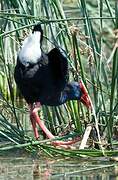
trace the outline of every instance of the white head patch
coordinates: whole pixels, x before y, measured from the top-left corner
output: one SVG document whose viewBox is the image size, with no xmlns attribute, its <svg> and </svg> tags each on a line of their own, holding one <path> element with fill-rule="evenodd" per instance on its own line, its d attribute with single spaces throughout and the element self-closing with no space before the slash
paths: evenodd
<svg viewBox="0 0 118 180">
<path fill-rule="evenodd" d="M 41 38 L 41 32 L 37 31 L 34 32 L 34 33 L 30 35 L 25 39 L 21 48 L 18 54 L 19 59 L 22 64 L 26 66 L 30 65 L 28 64 L 30 63 L 34 64 L 38 62 L 40 60 L 41 56 L 40 40 Z"/>
</svg>

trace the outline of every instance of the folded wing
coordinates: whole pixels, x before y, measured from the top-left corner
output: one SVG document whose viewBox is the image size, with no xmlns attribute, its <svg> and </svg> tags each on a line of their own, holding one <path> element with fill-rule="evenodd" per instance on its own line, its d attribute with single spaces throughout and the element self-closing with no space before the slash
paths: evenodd
<svg viewBox="0 0 118 180">
<path fill-rule="evenodd" d="M 63 52 L 59 49 L 57 48 L 52 49 L 47 55 L 48 55 L 48 56 L 51 69 L 52 75 L 54 81 L 54 85 L 57 89 L 57 91 L 59 91 L 63 90 L 66 85 L 68 81 L 68 63 L 67 58 L 64 53 L 65 52 Z"/>
</svg>

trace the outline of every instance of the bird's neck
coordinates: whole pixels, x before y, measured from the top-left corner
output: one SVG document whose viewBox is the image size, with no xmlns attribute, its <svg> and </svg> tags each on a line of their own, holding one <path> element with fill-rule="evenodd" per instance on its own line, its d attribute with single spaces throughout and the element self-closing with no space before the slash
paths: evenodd
<svg viewBox="0 0 118 180">
<path fill-rule="evenodd" d="M 41 54 L 42 54 L 41 49 L 41 43 L 40 45 L 41 41 L 40 43 L 41 37 L 41 33 L 37 31 L 27 37 L 24 41 L 20 51 L 19 52 L 18 56 L 21 63 L 26 66 L 30 63 L 31 64 L 36 64 L 39 60 L 40 62 Z"/>
</svg>

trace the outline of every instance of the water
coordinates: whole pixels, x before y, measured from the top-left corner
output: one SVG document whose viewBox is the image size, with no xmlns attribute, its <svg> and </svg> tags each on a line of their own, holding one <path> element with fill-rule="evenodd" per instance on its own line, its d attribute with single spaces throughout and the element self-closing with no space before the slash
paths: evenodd
<svg viewBox="0 0 118 180">
<path fill-rule="evenodd" d="M 115 164 L 107 158 L 93 158 L 87 159 L 89 158 L 75 159 L 71 159 L 67 158 L 63 159 L 48 158 L 42 157 L 37 157 L 24 153 L 20 151 L 16 151 L 18 152 L 13 152 L 8 155 L 3 155 L 0 159 L 0 180 L 41 180 L 39 179 L 46 180 L 50 179 L 61 180 L 117 180 L 118 178 L 118 164 Z"/>
</svg>

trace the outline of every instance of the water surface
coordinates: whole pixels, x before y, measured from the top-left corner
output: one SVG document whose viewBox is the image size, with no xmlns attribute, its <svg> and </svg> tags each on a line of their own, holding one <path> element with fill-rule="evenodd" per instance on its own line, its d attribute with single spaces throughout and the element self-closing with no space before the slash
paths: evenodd
<svg viewBox="0 0 118 180">
<path fill-rule="evenodd" d="M 55 159 L 54 157 L 50 158 L 42 157 L 43 156 L 38 157 L 35 155 L 30 155 L 20 151 L 9 153 L 8 153 L 2 156 L 0 156 L 0 180 L 36 180 L 40 179 L 45 180 L 51 179 L 60 180 L 117 180 L 118 178 L 118 164 L 108 160 L 110 159 L 108 158 L 83 158 L 75 159 L 65 158 Z"/>
</svg>

